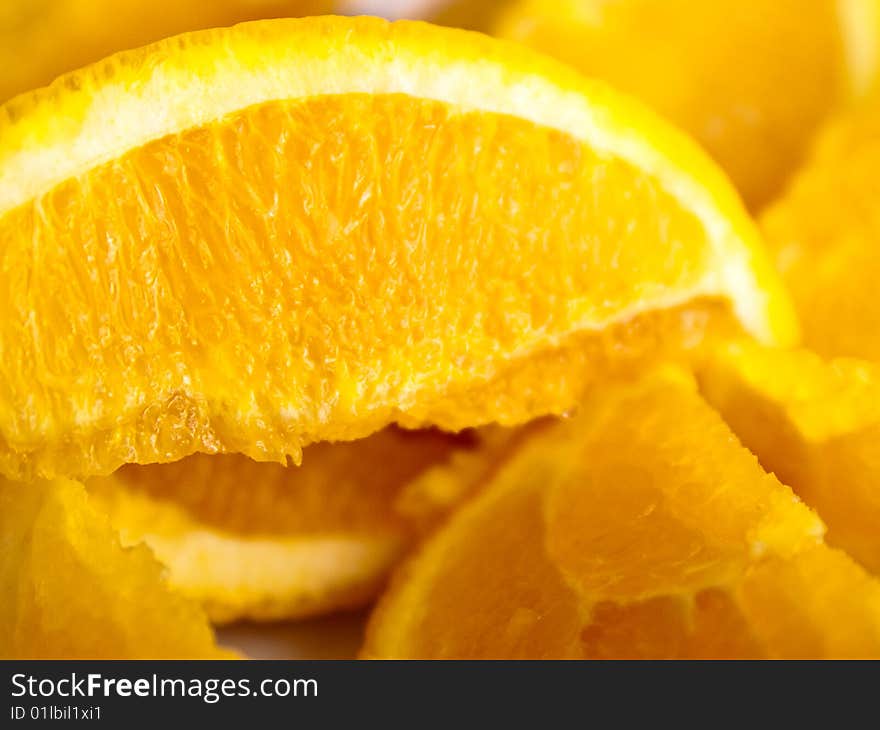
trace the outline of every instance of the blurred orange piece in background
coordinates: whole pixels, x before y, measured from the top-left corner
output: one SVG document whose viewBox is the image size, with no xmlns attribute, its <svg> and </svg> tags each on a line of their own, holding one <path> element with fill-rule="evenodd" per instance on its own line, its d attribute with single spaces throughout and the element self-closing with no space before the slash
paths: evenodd
<svg viewBox="0 0 880 730">
<path fill-rule="evenodd" d="M 3 0 L 0 4 L 0 103 L 19 93 L 46 85 L 60 74 L 93 62 L 118 51 L 138 47 L 182 32 L 229 25 L 256 19 L 309 15 L 332 12 L 336 3 L 331 0 L 89 0 Z"/>
<path fill-rule="evenodd" d="M 793 169 L 799 164 L 818 124 L 836 107 L 868 85 L 875 74 L 875 49 L 880 28 L 876 22 L 877 0 L 712 0 L 705 2 L 681 0 L 517 0 L 493 28 L 496 34 L 534 47 L 642 99 L 694 136 L 725 169 L 751 208 L 760 208 L 777 194 Z"/>
</svg>

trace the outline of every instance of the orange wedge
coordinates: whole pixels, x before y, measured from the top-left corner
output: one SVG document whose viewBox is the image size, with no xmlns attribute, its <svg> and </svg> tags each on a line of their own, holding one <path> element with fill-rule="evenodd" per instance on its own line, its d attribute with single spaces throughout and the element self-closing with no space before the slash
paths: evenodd
<svg viewBox="0 0 880 730">
<path fill-rule="evenodd" d="M 0 472 L 21 477 L 107 474 L 123 463 L 173 461 L 195 452 L 240 452 L 260 460 L 298 459 L 301 447 L 314 441 L 358 439 L 396 420 L 459 427 L 443 417 L 447 394 L 468 393 L 468 425 L 521 420 L 571 406 L 590 370 L 571 370 L 563 384 L 543 378 L 530 382 L 532 412 L 506 413 L 498 379 L 526 369 L 530 360 L 589 337 L 615 350 L 600 334 L 616 327 L 629 331 L 662 312 L 706 301 L 733 315 L 739 326 L 765 341 L 790 341 L 795 335 L 794 317 L 751 223 L 721 173 L 689 141 L 636 103 L 524 49 L 473 34 L 414 23 L 389 24 L 375 19 L 315 18 L 269 21 L 183 36 L 109 59 L 0 107 L 0 352 Z"/>
<path fill-rule="evenodd" d="M 707 399 L 718 408 L 737 435 L 757 455 L 764 467 L 792 486 L 805 501 L 816 510 L 828 526 L 828 542 L 846 550 L 872 572 L 880 574 L 880 372 L 880 365 L 851 359 L 838 359 L 826 362 L 810 351 L 776 351 L 741 343 L 717 350 L 711 361 L 702 369 L 701 384 Z"/>
<path fill-rule="evenodd" d="M 98 60 L 117 51 L 135 47 L 186 31 L 229 25 L 243 21 L 275 17 L 308 15 L 330 12 L 335 4 L 329 0 L 165 0 L 4 0 L 0 5 L 0 103 L 16 94 L 46 85 L 60 74 Z"/>
<path fill-rule="evenodd" d="M 504 463 L 484 492 L 461 510 L 402 569 L 371 619 L 363 655 L 375 658 L 782 657 L 880 656 L 880 586 L 846 555 L 823 544 L 821 522 L 741 446 L 717 414 L 698 396 L 694 382 L 679 373 L 656 373 L 633 385 L 609 385 L 594 392 L 578 415 L 539 431 Z"/>
<path fill-rule="evenodd" d="M 214 623 L 243 619 L 297 618 L 363 605 L 377 594 L 389 571 L 419 532 L 442 515 L 478 482 L 504 444 L 501 433 L 471 434 L 455 437 L 435 432 L 405 432 L 391 427 L 360 441 L 338 444 L 318 444 L 305 448 L 302 467 L 291 467 L 255 462 L 241 455 L 195 455 L 169 465 L 125 466 L 111 476 L 88 480 L 89 495 L 120 532 L 124 544 L 146 543 L 168 570 L 169 586 L 202 604 Z"/>
<path fill-rule="evenodd" d="M 232 655 L 217 648 L 210 628 L 200 608 L 170 591 L 162 575 L 162 568 L 144 547 L 124 550 L 106 518 L 89 505 L 83 485 L 64 479 L 23 485 L 0 479 L 0 617 L 0 658 L 111 658 L 224 658 Z"/>
<path fill-rule="evenodd" d="M 601 78 L 641 98 L 693 135 L 723 165 L 752 209 L 770 200 L 801 160 L 818 124 L 836 107 L 875 82 L 877 65 L 876 48 L 880 34 L 876 0 L 717 0 L 699 3 L 682 0 L 517 0 L 498 20 L 494 32 L 559 57 L 587 74 Z"/>
<path fill-rule="evenodd" d="M 798 175 L 789 191 L 766 212 L 761 222 L 773 256 L 793 296 L 803 323 L 805 345 L 827 357 L 854 357 L 880 361 L 880 303 L 876 295 L 876 284 L 880 271 L 880 184 L 876 173 L 880 162 L 880 106 L 875 102 L 836 120 L 821 135 L 810 161 Z"/>
</svg>

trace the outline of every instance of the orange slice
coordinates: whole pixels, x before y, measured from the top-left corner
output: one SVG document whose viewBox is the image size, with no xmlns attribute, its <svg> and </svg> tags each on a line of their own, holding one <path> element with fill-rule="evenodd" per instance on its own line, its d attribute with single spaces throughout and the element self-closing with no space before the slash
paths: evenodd
<svg viewBox="0 0 880 730">
<path fill-rule="evenodd" d="M 60 74 L 98 60 L 120 50 L 132 48 L 183 32 L 265 18 L 317 14 L 331 11 L 334 4 L 327 0 L 146 0 L 5 0 L 0 5 L 0 102 L 22 92 L 45 85 Z"/>
<path fill-rule="evenodd" d="M 880 105 L 874 103 L 837 120 L 820 136 L 813 155 L 785 196 L 771 207 L 762 218 L 762 226 L 776 262 L 791 291 L 803 323 L 805 344 L 826 357 L 856 357 L 880 361 L 880 303 L 876 295 L 876 283 L 880 274 L 880 187 L 876 178 L 880 162 Z"/>
<path fill-rule="evenodd" d="M 764 467 L 792 486 L 807 503 L 816 509 L 829 528 L 828 542 L 844 549 L 874 573 L 880 574 L 880 373 L 880 365 L 851 359 L 839 359 L 826 362 L 810 351 L 780 351 L 765 349 L 743 343 L 719 350 L 702 371 L 701 383 L 707 399 L 719 409 L 733 430 L 758 457 Z"/>
<path fill-rule="evenodd" d="M 880 33 L 880 23 L 870 21 L 878 6 L 876 0 L 745 0 L 720 0 L 698 3 L 682 0 L 518 0 L 498 21 L 494 32 L 559 57 L 589 75 L 602 78 L 643 99 L 695 137 L 725 168 L 751 208 L 756 208 L 770 200 L 802 158 L 816 128 L 831 109 L 871 84 L 876 76 L 876 47 Z"/>
<path fill-rule="evenodd" d="M 106 518 L 89 505 L 83 485 L 64 479 L 25 485 L 0 480 L 0 615 L 0 658 L 220 658 L 232 656 L 216 647 L 210 627 L 199 608 L 168 590 L 161 568 L 146 548 L 123 549 Z"/>
<path fill-rule="evenodd" d="M 375 19 L 314 18 L 262 22 L 184 36 L 109 59 L 0 107 L 0 351 L 0 471 L 9 475 L 108 474 L 124 462 L 172 461 L 195 452 L 241 452 L 260 460 L 282 460 L 312 441 L 357 439 L 399 419 L 450 426 L 442 417 L 447 392 L 468 392 L 471 426 L 505 419 L 503 393 L 491 389 L 498 376 L 566 343 L 700 300 L 716 303 L 764 341 L 789 341 L 796 334 L 792 314 L 751 223 L 721 174 L 690 142 L 637 104 L 523 49 L 473 34 L 414 23 L 389 24 Z M 541 388 L 560 390 L 559 382 L 532 382 L 534 413 L 517 413 L 518 421 L 547 411 Z M 570 407 L 581 377 L 573 370 L 556 405 Z"/>
<path fill-rule="evenodd" d="M 697 394 L 694 382 L 678 374 L 661 372 L 634 384 L 598 388 L 577 416 L 539 431 L 500 468 L 484 492 L 461 510 L 402 569 L 371 619 L 364 656 L 383 658 L 768 657 L 880 656 L 880 585 L 845 555 L 822 543 L 822 523 L 740 445 L 718 415 Z"/>
<path fill-rule="evenodd" d="M 145 542 L 168 569 L 169 585 L 202 604 L 214 623 L 243 619 L 297 618 L 363 605 L 378 593 L 390 569 L 424 526 L 439 518 L 475 484 L 503 446 L 501 434 L 451 436 L 435 432 L 405 432 L 391 427 L 360 441 L 337 444 L 317 444 L 306 448 L 300 468 L 255 462 L 241 455 L 195 455 L 173 464 L 124 467 L 109 477 L 91 479 L 87 484 L 91 498 L 109 516 L 125 544 Z"/>
</svg>

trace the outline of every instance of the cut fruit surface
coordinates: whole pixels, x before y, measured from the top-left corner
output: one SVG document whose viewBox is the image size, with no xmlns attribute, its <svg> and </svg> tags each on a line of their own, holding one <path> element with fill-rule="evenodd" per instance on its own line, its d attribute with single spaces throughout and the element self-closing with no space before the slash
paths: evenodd
<svg viewBox="0 0 880 730">
<path fill-rule="evenodd" d="M 865 20 L 876 7 L 876 0 L 745 0 L 726 0 L 698 3 L 682 0 L 519 0 L 497 21 L 496 34 L 517 40 L 564 60 L 590 76 L 607 79 L 612 84 L 643 99 L 694 136 L 724 166 L 750 206 L 756 208 L 769 201 L 800 161 L 816 128 L 828 112 L 876 77 L 875 48 L 880 27 Z"/>
<path fill-rule="evenodd" d="M 172 461 L 195 452 L 241 452 L 260 460 L 284 460 L 312 441 L 357 439 L 401 419 L 450 427 L 441 416 L 446 392 L 467 390 L 474 406 L 471 426 L 505 419 L 497 392 L 487 396 L 497 375 L 581 337 L 701 299 L 717 302 L 749 332 L 766 341 L 791 341 L 795 320 L 749 219 L 722 175 L 694 145 L 639 105 L 528 51 L 473 34 L 414 23 L 389 24 L 373 19 L 326 18 L 262 22 L 184 36 L 104 61 L 0 107 L 0 471 L 13 476 L 107 474 L 123 463 Z M 518 420 L 542 415 L 540 389 L 560 386 L 544 379 L 533 384 L 535 409 Z"/>
<path fill-rule="evenodd" d="M 408 432 L 391 427 L 365 439 L 341 444 L 316 444 L 305 448 L 300 468 L 255 462 L 241 455 L 195 455 L 171 464 L 123 467 L 109 477 L 90 479 L 87 485 L 92 500 L 107 514 L 127 545 L 144 541 L 168 569 L 169 585 L 203 605 L 214 623 L 246 618 L 258 620 L 296 618 L 362 605 L 375 596 L 390 570 L 424 524 L 446 513 L 480 477 L 503 445 L 499 436 L 471 434 L 452 436 L 436 432 Z"/>
<path fill-rule="evenodd" d="M 327 0 L 156 0 L 5 0 L 0 5 L 0 102 L 22 92 L 43 86 L 60 74 L 99 60 L 117 51 L 132 48 L 183 32 L 234 24 L 244 21 L 275 17 L 307 15 L 330 12 L 334 4 Z"/>
<path fill-rule="evenodd" d="M 24 485 L 0 480 L 0 615 L 0 658 L 98 659 L 175 658 L 231 658 L 231 654 L 217 648 L 205 616 L 197 605 L 171 592 L 162 575 L 162 569 L 145 547 L 123 548 L 107 519 L 90 505 L 82 484 L 61 479 Z"/>
<path fill-rule="evenodd" d="M 880 362 L 880 300 L 876 292 L 876 283 L 880 277 L 880 183 L 876 174 L 880 161 L 880 104 L 874 102 L 835 121 L 821 135 L 811 158 L 795 179 L 789 191 L 764 214 L 761 223 L 772 254 L 794 298 L 803 326 L 804 344 L 827 357 L 857 357 Z"/>
<path fill-rule="evenodd" d="M 363 655 L 376 658 L 775 657 L 880 656 L 880 585 L 844 554 L 823 544 L 821 521 L 773 476 L 765 473 L 718 416 L 698 395 L 693 381 L 678 373 L 657 373 L 636 384 L 598 388 L 576 416 L 535 432 L 500 468 L 484 492 L 458 512 L 400 571 L 372 618 Z"/>
<path fill-rule="evenodd" d="M 828 526 L 828 542 L 846 550 L 872 572 L 880 575 L 880 386 L 880 365 L 851 359 L 839 359 L 826 362 L 810 351 L 779 351 L 741 343 L 717 350 L 701 371 L 701 385 L 706 397 L 721 413 L 746 446 L 756 454 L 765 468 L 793 487 L 804 500 L 817 511 Z"/>
</svg>

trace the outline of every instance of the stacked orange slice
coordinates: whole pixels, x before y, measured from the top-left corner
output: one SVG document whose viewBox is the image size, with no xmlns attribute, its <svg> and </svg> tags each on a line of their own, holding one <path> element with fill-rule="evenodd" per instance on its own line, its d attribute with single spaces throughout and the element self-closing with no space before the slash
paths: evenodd
<svg viewBox="0 0 880 730">
<path fill-rule="evenodd" d="M 760 466 L 698 394 L 694 382 L 679 374 L 659 373 L 632 385 L 606 385 L 592 395 L 578 416 L 536 432 L 528 444 L 507 461 L 480 497 L 461 510 L 402 570 L 371 620 L 364 656 L 376 658 L 502 658 L 809 657 L 876 656 L 880 650 L 880 585 L 844 554 L 824 545 L 820 520 Z"/>
</svg>

